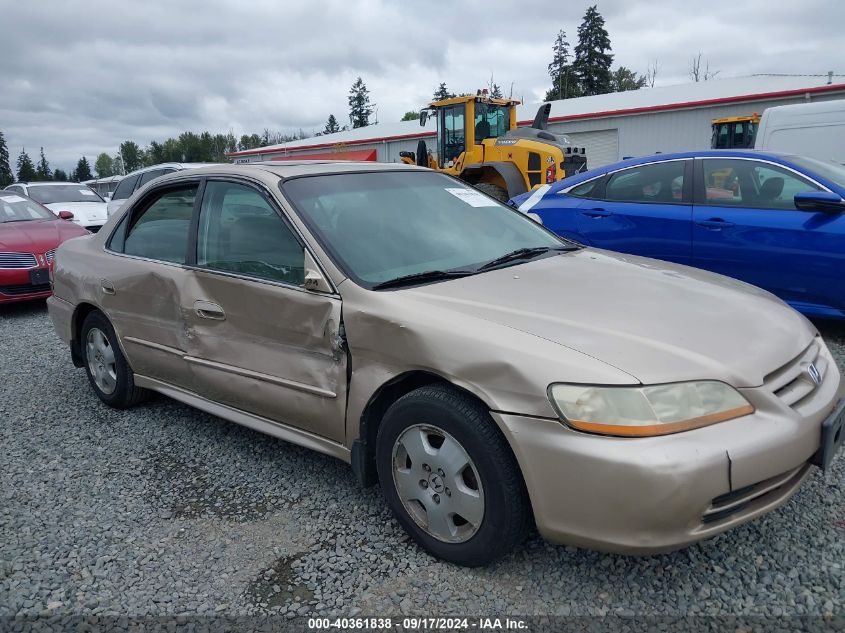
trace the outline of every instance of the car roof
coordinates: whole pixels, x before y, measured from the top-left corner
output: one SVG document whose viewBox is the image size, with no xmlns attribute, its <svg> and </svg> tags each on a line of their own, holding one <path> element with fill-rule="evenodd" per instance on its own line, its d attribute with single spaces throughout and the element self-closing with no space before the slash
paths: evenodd
<svg viewBox="0 0 845 633">
<path fill-rule="evenodd" d="M 12 183 L 29 187 L 36 186 L 70 185 L 75 186 L 82 186 L 89 187 L 86 183 L 79 182 L 65 181 L 28 181 L 25 182 Z"/>
<path fill-rule="evenodd" d="M 202 174 L 258 175 L 266 178 L 269 174 L 284 179 L 302 176 L 381 171 L 412 171 L 429 169 L 403 163 L 385 163 L 358 161 L 302 160 L 304 161 L 267 161 L 244 164 L 221 164 L 199 168 L 191 170 L 191 176 Z M 178 172 L 161 178 L 173 179 L 185 175 Z"/>
</svg>

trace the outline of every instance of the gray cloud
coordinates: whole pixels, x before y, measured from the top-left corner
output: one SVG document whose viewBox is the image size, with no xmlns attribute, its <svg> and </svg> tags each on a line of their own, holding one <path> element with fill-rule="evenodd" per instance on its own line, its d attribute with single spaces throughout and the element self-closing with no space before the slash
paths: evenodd
<svg viewBox="0 0 845 633">
<path fill-rule="evenodd" d="M 83 153 L 91 160 L 102 150 L 114 155 L 121 140 L 132 139 L 142 145 L 187 130 L 234 131 L 236 135 L 264 130 L 320 130 L 330 112 L 346 121 L 348 88 L 359 74 L 368 85 L 380 120 L 397 121 L 405 111 L 421 107 L 441 80 L 457 91 L 470 91 L 486 84 L 491 74 L 504 89 L 529 102 L 541 99 L 548 85 L 546 69 L 556 31 L 564 27 L 574 47 L 578 25 L 590 0 L 551 3 L 532 0 L 518 4 L 501 0 L 406 2 L 386 0 L 238 1 L 210 0 L 124 2 L 94 1 L 5 3 L 0 26 L 0 123 L 14 159 L 23 145 L 34 156 L 42 145 L 53 167 L 71 168 Z M 660 0 L 649 2 L 599 1 L 612 40 L 615 62 L 643 73 L 654 59 L 659 63 L 658 84 L 686 82 L 689 59 L 699 51 L 724 78 L 762 72 L 801 73 L 845 72 L 839 52 L 845 5 L 834 1 L 808 0 L 800 4 L 753 0 L 740 3 L 712 0 L 705 10 L 694 4 Z"/>
</svg>

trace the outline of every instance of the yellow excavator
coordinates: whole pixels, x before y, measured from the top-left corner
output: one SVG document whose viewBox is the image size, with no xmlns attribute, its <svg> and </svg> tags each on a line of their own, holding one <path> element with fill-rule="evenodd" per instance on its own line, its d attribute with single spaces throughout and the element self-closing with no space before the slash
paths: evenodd
<svg viewBox="0 0 845 633">
<path fill-rule="evenodd" d="M 517 127 L 516 107 L 520 102 L 512 99 L 490 98 L 485 90 L 473 95 L 460 96 L 432 102 L 420 112 L 420 124 L 424 126 L 429 117 L 436 117 L 437 125 L 436 155 L 428 149 L 424 140 L 420 140 L 416 152 L 399 152 L 402 162 L 428 167 L 458 177 L 495 198 L 504 201 L 543 184 L 548 184 L 587 169 L 587 158 L 584 148 L 574 148 L 566 136 L 552 133 L 547 129 L 551 103 L 542 104 L 531 127 Z"/>
<path fill-rule="evenodd" d="M 758 112 L 750 115 L 713 119 L 711 126 L 712 131 L 711 144 L 711 149 L 745 149 L 754 147 L 757 130 L 762 117 Z"/>
</svg>

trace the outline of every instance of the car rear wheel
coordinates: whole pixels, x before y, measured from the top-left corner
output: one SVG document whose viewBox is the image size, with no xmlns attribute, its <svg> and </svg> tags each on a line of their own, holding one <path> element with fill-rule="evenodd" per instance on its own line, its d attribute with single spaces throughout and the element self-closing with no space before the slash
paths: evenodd
<svg viewBox="0 0 845 633">
<path fill-rule="evenodd" d="M 93 311 L 84 320 L 81 333 L 82 352 L 85 370 L 91 385 L 97 395 L 104 403 L 116 408 L 127 408 L 137 404 L 147 397 L 149 391 L 135 386 L 133 373 L 121 351 L 113 328 L 104 314 L 99 311 Z"/>
<path fill-rule="evenodd" d="M 508 444 L 484 408 L 469 396 L 452 387 L 439 385 L 420 388 L 402 397 L 388 409 L 378 432 L 376 455 L 379 478 L 387 501 L 398 521 L 415 540 L 433 555 L 454 563 L 470 566 L 484 565 L 512 550 L 524 537 L 530 524 L 531 512 L 520 471 Z"/>
</svg>

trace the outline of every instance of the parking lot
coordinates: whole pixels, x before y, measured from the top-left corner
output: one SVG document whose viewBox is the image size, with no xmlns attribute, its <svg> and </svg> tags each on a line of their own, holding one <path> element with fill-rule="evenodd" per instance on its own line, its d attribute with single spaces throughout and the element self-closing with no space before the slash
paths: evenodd
<svg viewBox="0 0 845 633">
<path fill-rule="evenodd" d="M 747 615 L 838 614 L 844 610 L 845 513 L 841 484 L 845 475 L 845 459 L 840 455 L 826 479 L 818 471 L 779 512 L 688 549 L 663 556 L 632 558 L 551 545 L 534 535 L 517 552 L 485 569 L 465 569 L 437 561 L 413 545 L 387 511 L 378 488 L 360 490 L 348 465 L 207 415 L 159 396 L 130 411 L 109 410 L 94 397 L 81 370 L 74 370 L 64 346 L 55 337 L 43 302 L 4 307 L 0 313 L 4 397 L 0 403 L 0 430 L 4 455 L 0 505 L 0 615 L 127 614 L 138 616 L 190 613 L 239 615 L 268 613 L 353 615 L 448 614 L 743 614 Z M 845 325 L 819 323 L 841 367 L 845 367 Z"/>
</svg>

